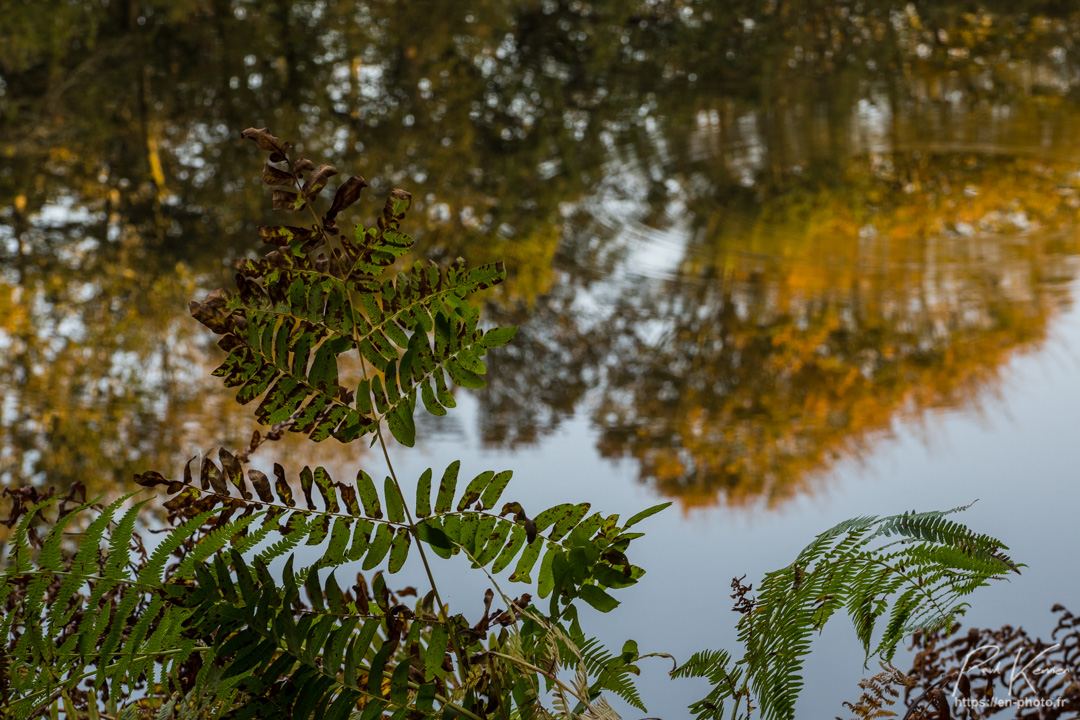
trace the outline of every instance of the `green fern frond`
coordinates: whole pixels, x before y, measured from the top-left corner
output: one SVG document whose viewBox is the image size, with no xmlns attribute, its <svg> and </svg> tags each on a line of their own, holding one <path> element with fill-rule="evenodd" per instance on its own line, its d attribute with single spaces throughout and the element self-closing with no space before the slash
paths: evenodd
<svg viewBox="0 0 1080 720">
<path fill-rule="evenodd" d="M 162 539 L 151 554 L 146 564 L 139 572 L 137 576 L 137 581 L 143 584 L 153 586 L 160 584 L 168 558 L 190 538 L 209 520 L 216 514 L 213 510 L 207 510 L 196 515 L 172 530 Z"/>
<path fill-rule="evenodd" d="M 675 669 L 671 676 L 675 678 L 705 678 L 712 686 L 710 693 L 704 698 L 690 705 L 689 709 L 696 718 L 711 720 L 722 720 L 728 717 L 726 702 L 735 700 L 735 709 L 730 713 L 730 717 L 748 717 L 750 711 L 744 710 L 742 714 L 737 714 L 740 703 L 747 698 L 748 693 L 745 682 L 745 670 L 742 665 L 735 663 L 730 653 L 724 650 L 706 650 L 694 654 L 682 665 Z"/>
<path fill-rule="evenodd" d="M 640 711 L 648 712 L 631 677 L 640 673 L 639 669 L 633 663 L 637 657 L 636 644 L 631 641 L 625 644 L 621 655 L 614 655 L 595 638 L 590 638 L 580 646 L 579 650 L 583 664 L 589 674 L 596 679 L 589 687 L 589 693 L 592 697 L 605 690 L 612 692 Z"/>
<path fill-rule="evenodd" d="M 231 658 L 222 677 L 226 679 L 241 678 L 250 698 L 244 702 L 265 708 L 270 701 L 276 711 L 297 718 L 347 718 L 357 705 L 377 703 L 383 710 L 421 710 L 421 716 L 435 716 L 436 710 L 417 708 L 417 699 L 424 695 L 436 701 L 435 685 L 425 691 L 426 682 L 414 682 L 408 672 L 412 650 L 429 655 L 424 661 L 429 679 L 439 678 L 448 637 L 442 625 L 431 626 L 410 614 L 384 618 L 387 625 L 403 620 L 411 626 L 400 645 L 377 638 L 384 619 L 363 614 L 353 601 L 346 601 L 331 576 L 321 585 L 313 570 L 304 579 L 313 608 L 297 614 L 294 603 L 299 594 L 290 558 L 284 572 L 284 585 L 279 588 L 260 573 L 251 573 L 244 564 L 234 564 L 237 585 L 245 592 L 235 592 L 230 578 L 195 565 L 200 581 L 196 592 L 199 600 L 189 625 L 204 637 L 214 637 L 218 655 Z M 421 629 L 429 626 L 431 639 L 426 648 L 421 647 Z M 390 680 L 390 690 L 384 694 L 383 681 Z M 283 685 L 296 691 L 276 692 Z"/>
<path fill-rule="evenodd" d="M 195 564 L 201 562 L 214 555 L 255 521 L 262 517 L 262 513 L 254 513 L 217 527 L 197 543 L 187 552 L 179 565 L 172 573 L 171 579 L 178 580 L 189 577 L 193 574 Z"/>
<path fill-rule="evenodd" d="M 417 485 L 417 516 L 426 516 L 417 523 L 417 537 L 444 559 L 463 551 L 477 568 L 490 566 L 490 572 L 497 574 L 518 561 L 509 579 L 514 582 L 532 583 L 532 573 L 539 560 L 538 589 L 541 597 L 552 597 L 553 608 L 557 599 L 568 604 L 578 596 L 601 611 L 609 611 L 618 604 L 604 589 L 632 586 L 645 572 L 627 560 L 624 552 L 637 534 L 627 531 L 630 525 L 667 506 L 663 504 L 638 515 L 624 526 L 618 525 L 618 516 L 588 515 L 589 504 L 559 504 L 530 519 L 518 502 L 506 503 L 497 515 L 491 511 L 498 503 L 511 477 L 510 473 L 482 472 L 469 483 L 455 505 L 456 489 L 459 463 L 448 466 L 431 502 L 431 469 L 423 473 Z"/>
<path fill-rule="evenodd" d="M 248 470 L 259 498 L 238 496 L 244 488 L 234 481 L 232 489 L 225 481 L 226 468 L 233 465 L 232 476 L 243 477 L 243 466 L 233 455 L 221 451 L 222 468 L 205 458 L 197 480 L 187 471 L 183 480 L 171 480 L 153 471 L 135 477 L 141 485 L 164 488 L 175 497 L 166 504 L 181 517 L 216 508 L 266 508 L 263 522 L 253 526 L 256 538 L 268 536 L 267 523 L 274 523 L 284 536 L 259 553 L 265 563 L 285 554 L 302 542 L 313 546 L 329 539 L 325 553 L 316 563 L 318 567 L 336 567 L 346 562 L 361 561 L 364 570 L 374 569 L 386 560 L 391 574 L 403 567 L 416 538 L 444 558 L 464 551 L 475 567 L 488 567 L 494 574 L 514 565 L 511 581 L 530 583 L 539 562 L 539 595 L 568 604 L 578 597 L 604 612 L 619 604 L 605 591 L 635 584 L 645 571 L 627 561 L 625 552 L 637 534 L 618 524 L 618 516 L 589 515 L 589 504 L 559 504 L 530 518 L 519 503 L 508 503 L 495 513 L 513 473 L 484 471 L 469 481 L 459 496 L 456 488 L 460 463 L 449 464 L 433 492 L 430 469 L 423 473 L 417 485 L 416 516 L 425 515 L 411 531 L 401 499 L 389 477 L 380 492 L 371 477 L 361 470 L 353 487 L 333 480 L 325 468 L 303 469 L 299 477 L 306 507 L 296 505 L 281 465 L 275 465 L 276 485 Z M 203 558 L 248 525 L 249 519 L 223 532 L 210 531 L 217 540 L 198 556 Z M 667 504 L 630 518 L 635 524 Z M 315 501 L 313 490 L 318 489 L 323 503 Z M 584 574 L 573 567 L 589 568 Z M 191 562 L 181 566 L 188 573 Z"/>
<path fill-rule="evenodd" d="M 31 577 L 19 602 L 1 623 L 10 638 L 12 629 L 19 626 L 22 634 L 5 648 L 7 679 L 5 708 L 14 718 L 29 717 L 40 711 L 43 702 L 78 685 L 81 680 L 93 678 L 98 690 L 107 684 L 113 697 L 131 693 L 140 683 L 152 681 L 156 667 L 159 680 L 164 677 L 163 664 L 181 648 L 192 645 L 180 639 L 189 610 L 165 601 L 160 570 L 145 572 L 147 566 L 163 567 L 166 558 L 196 529 L 196 519 L 186 528 L 169 533 L 135 579 L 128 571 L 135 520 L 145 500 L 128 509 L 117 524 L 112 521 L 129 494 L 97 512 L 84 529 L 79 544 L 70 555 L 65 555 L 62 534 L 72 519 L 85 514 L 94 503 L 86 503 L 55 521 L 45 534 L 36 561 L 20 562 L 4 570 L 2 586 L 11 586 L 20 575 Z M 49 504 L 42 503 L 25 519 L 27 523 Z M 102 556 L 102 545 L 108 545 L 108 555 Z"/>
<path fill-rule="evenodd" d="M 356 176 L 341 187 L 330 209 L 310 227 L 277 226 L 259 228 L 264 241 L 279 247 L 262 258 L 237 261 L 237 293 L 228 297 L 220 290 L 191 305 L 193 316 L 222 337 L 218 344 L 230 355 L 213 374 L 223 378 L 227 387 L 238 387 L 237 401 L 244 404 L 264 395 L 255 415 L 267 425 L 288 421 L 290 429 L 320 441 L 332 436 L 344 443 L 374 431 L 384 419 L 396 440 L 410 447 L 415 441 L 414 413 L 419 395 L 428 411 L 442 416 L 454 403 L 445 378 L 464 388 L 484 387 L 482 355 L 512 338 L 513 328 L 484 331 L 478 328 L 479 312 L 466 297 L 502 282 L 506 274 L 500 262 L 466 271 L 460 262 L 443 269 L 419 262 L 393 276 L 391 267 L 412 248 L 412 239 L 398 230 L 412 197 L 401 189 L 390 193 L 376 228 L 357 227 L 352 240 L 340 231 L 336 215 L 357 200 L 366 183 Z M 287 144 L 267 141 L 269 133 L 252 128 L 244 133 L 264 150 L 272 146 L 271 162 L 286 163 L 285 169 L 267 163 L 262 179 L 274 188 L 274 207 L 291 210 L 309 210 L 325 180 L 295 194 L 281 187 L 303 188 L 301 177 L 311 163 L 289 160 Z M 369 363 L 374 373 L 343 385 L 339 373 L 339 357 L 353 351 Z M 324 165 L 314 172 L 330 177 L 338 171 Z"/>
<path fill-rule="evenodd" d="M 103 572 L 104 579 L 95 584 L 87 603 L 87 608 L 92 611 L 83 617 L 91 618 L 101 599 L 118 584 L 130 575 L 127 566 L 130 560 L 130 547 L 134 534 L 135 526 L 142 508 L 151 500 L 148 498 L 133 505 L 127 510 L 111 533 L 107 560 Z"/>
<path fill-rule="evenodd" d="M 813 634 L 819 631 L 838 609 L 847 609 L 868 659 L 873 653 L 889 661 L 903 637 L 916 630 L 951 625 L 967 606 L 961 599 L 982 585 L 1020 570 L 1002 551 L 1008 549 L 998 539 L 976 533 L 946 516 L 965 507 L 943 512 L 911 513 L 883 518 L 863 517 L 846 521 L 815 538 L 790 566 L 766 575 L 753 608 L 739 619 L 739 639 L 744 645 L 745 685 L 758 700 L 764 720 L 783 720 L 794 717 L 794 705 L 803 685 L 801 670 Z M 716 717 L 723 712 L 724 700 L 733 698 L 731 683 L 737 674 L 729 668 L 729 657 L 700 657 L 684 666 L 686 673 L 715 675 L 713 694 L 692 708 L 698 717 Z M 880 640 L 871 652 L 873 637 L 883 618 L 887 620 Z M 898 538 L 886 543 L 879 542 L 885 538 Z"/>
</svg>

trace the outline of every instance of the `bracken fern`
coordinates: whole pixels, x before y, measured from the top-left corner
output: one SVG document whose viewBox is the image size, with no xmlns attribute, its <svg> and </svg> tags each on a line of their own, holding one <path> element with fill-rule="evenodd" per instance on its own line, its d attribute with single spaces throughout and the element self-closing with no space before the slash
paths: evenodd
<svg viewBox="0 0 1080 720">
<path fill-rule="evenodd" d="M 748 701 L 742 716 L 748 717 L 751 698 L 755 699 L 765 720 L 793 718 L 795 702 L 803 686 L 801 672 L 812 638 L 839 609 L 847 610 L 868 659 L 874 655 L 890 661 L 901 639 L 915 631 L 949 627 L 968 606 L 962 599 L 992 579 L 1000 579 L 1020 568 L 1003 552 L 1006 548 L 1002 542 L 947 519 L 947 515 L 967 509 L 962 507 L 947 511 L 913 512 L 881 518 L 865 517 L 845 521 L 816 537 L 789 566 L 766 575 L 756 598 L 745 606 L 737 628 L 745 653 L 737 663 L 726 653 L 700 652 L 675 672 L 677 677 L 707 677 L 713 685 L 712 693 L 691 707 L 698 718 L 719 718 L 732 715 L 724 703 Z M 884 628 L 876 645 L 872 641 L 884 619 Z"/>
</svg>

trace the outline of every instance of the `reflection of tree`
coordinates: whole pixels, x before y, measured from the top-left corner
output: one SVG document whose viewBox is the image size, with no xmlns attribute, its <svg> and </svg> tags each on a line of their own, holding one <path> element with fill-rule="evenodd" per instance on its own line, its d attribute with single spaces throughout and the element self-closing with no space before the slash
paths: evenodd
<svg viewBox="0 0 1080 720">
<path fill-rule="evenodd" d="M 714 502 L 720 490 L 730 502 L 788 497 L 839 457 L 856 454 L 900 416 L 971 402 L 997 382 L 1001 366 L 1013 352 L 1039 342 L 1061 301 L 1054 284 L 1072 276 L 1062 258 L 1075 254 L 1074 240 L 1046 234 L 1077 221 L 1072 161 L 1054 163 L 1053 157 L 1075 156 L 1070 129 L 1075 111 L 1032 93 L 1032 77 L 1051 98 L 1067 85 L 1068 70 L 1045 60 L 1049 49 L 1070 44 L 1059 22 L 937 12 L 935 26 L 908 11 L 906 26 L 884 14 L 855 17 L 830 2 L 822 23 L 833 31 L 815 34 L 812 21 L 807 36 L 830 38 L 815 50 L 769 18 L 754 27 L 776 62 L 750 64 L 767 75 L 749 83 L 716 66 L 719 93 L 704 89 L 688 104 L 676 91 L 665 95 L 663 136 L 616 151 L 624 160 L 613 182 L 625 186 L 634 174 L 677 180 L 677 197 L 692 214 L 691 244 L 675 277 L 651 293 L 625 278 L 614 311 L 590 323 L 545 324 L 545 332 L 563 349 L 590 347 L 589 356 L 605 356 L 604 369 L 567 365 L 570 377 L 599 377 L 601 401 L 592 418 L 602 430 L 601 452 L 638 459 L 642 476 L 690 504 Z M 589 285 L 598 257 L 582 263 L 592 233 L 610 237 L 602 256 L 626 241 L 602 219 L 577 231 L 560 253 L 578 284 Z M 667 62 L 699 71 L 720 56 L 707 42 L 672 43 Z M 646 180 L 638 201 L 644 232 L 673 223 L 659 211 L 671 201 Z M 488 426 L 488 437 L 501 438 L 514 420 L 503 401 Z M 764 206 L 747 209 L 738 185 L 749 186 Z M 530 427 L 534 405 L 521 407 L 519 423 Z M 802 47 L 805 63 L 788 62 L 792 44 Z M 545 378 L 538 386 L 557 383 L 559 363 Z M 1042 164 L 1013 157 L 1013 151 L 1045 159 Z M 1021 39 L 1011 47 L 1009 31 L 1022 25 Z M 680 63 L 680 51 L 708 56 Z M 900 85 L 890 80 L 899 65 L 905 70 Z"/>
<path fill-rule="evenodd" d="M 603 351 L 589 336 L 589 326 L 572 311 L 577 289 L 569 283 L 559 283 L 535 306 L 526 311 L 519 307 L 493 308 L 489 315 L 493 323 L 521 323 L 512 343 L 486 359 L 490 382 L 482 395 L 482 442 L 491 445 L 509 447 L 533 443 L 558 428 L 563 420 L 572 416 L 579 403 L 599 378 L 597 370 Z"/>
<path fill-rule="evenodd" d="M 85 457 L 101 478 L 121 478 L 148 453 L 187 454 L 195 437 L 217 441 L 246 431 L 225 396 L 169 374 L 213 365 L 178 313 L 194 284 L 215 288 L 226 281 L 221 256 L 246 250 L 266 204 L 249 149 L 236 141 L 236 129 L 257 124 L 303 142 L 305 152 L 366 175 L 376 197 L 400 184 L 417 199 L 409 224 L 427 255 L 507 260 L 511 276 L 498 301 L 501 321 L 525 323 L 515 345 L 491 363 L 492 391 L 482 395 L 484 439 L 497 445 L 531 442 L 559 426 L 596 384 L 604 453 L 641 457 L 645 476 L 711 496 L 717 478 L 747 496 L 757 487 L 789 485 L 882 427 L 920 386 L 928 408 L 969 397 L 978 366 L 991 376 L 1009 349 L 1042 336 L 1052 303 L 1032 273 L 1059 274 L 1049 263 L 1066 248 L 1003 240 L 1016 230 L 1054 227 L 1074 217 L 1061 158 L 1073 155 L 1075 111 L 1067 102 L 1078 19 L 1053 2 L 1030 4 L 1022 17 L 989 2 L 990 13 L 968 13 L 966 3 L 680 1 L 478 2 L 431 11 L 429 2 L 148 0 L 105 4 L 74 1 L 44 13 L 30 2 L 7 7 L 0 51 L 0 223 L 0 319 L 2 408 L 0 454 L 5 482 L 20 473 L 65 482 Z M 678 224 L 689 244 L 675 277 L 661 290 L 622 277 L 629 227 L 647 233 Z M 940 254 L 953 274 L 1002 280 L 965 292 L 975 308 L 913 311 L 907 304 L 947 287 Z M 997 259 L 959 253 L 970 232 L 994 233 Z M 957 322 L 930 360 L 907 350 Z M 673 347 L 655 347 L 643 324 L 671 336 Z M 202 431 L 158 436 L 153 428 L 186 424 Z M 861 375 L 871 353 L 883 353 L 872 382 Z M 1046 175 L 1015 156 L 1046 159 Z M 768 363 L 763 374 L 736 357 Z M 983 318 L 979 327 L 963 325 L 971 311 Z"/>
<path fill-rule="evenodd" d="M 455 38 L 467 34 L 465 11 L 434 14 L 419 4 L 330 3 L 322 20 L 314 20 L 307 3 L 179 2 L 67 4 L 63 13 L 52 15 L 20 5 L 7 20 L 23 31 L 17 42 L 0 48 L 0 138 L 11 171 L 0 173 L 0 207 L 7 207 L 15 247 L 1 247 L 4 356 L 0 368 L 5 400 L 0 436 L 3 482 L 39 477 L 58 484 L 92 477 L 108 486 L 159 455 L 184 458 L 194 444 L 232 440 L 248 426 L 220 391 L 210 394 L 200 381 L 211 367 L 182 311 L 196 284 L 218 285 L 222 255 L 250 243 L 254 222 L 267 212 L 252 156 L 235 138 L 237 129 L 262 121 L 295 138 L 302 134 L 310 151 L 356 166 L 362 151 L 375 191 L 406 182 L 421 201 L 411 225 L 428 226 L 428 244 L 442 244 L 444 254 L 499 255 L 521 268 L 517 291 L 532 299 L 550 287 L 550 257 L 558 241 L 557 204 L 575 191 L 538 179 L 533 169 L 542 158 L 561 156 L 559 124 L 547 124 L 549 139 L 504 139 L 508 96 L 495 105 L 492 118 L 469 118 L 490 83 L 467 50 L 495 58 L 482 33 L 474 47 L 459 46 Z M 491 234 L 502 226 L 502 247 L 463 249 L 459 235 Z M 471 172 L 510 147 L 519 161 Z M 512 184 L 530 202 L 497 203 Z M 416 132 L 401 132 L 405 116 L 415 119 Z M 513 82 L 521 72 L 504 68 L 502 81 Z M 429 193 L 443 205 L 423 206 Z M 431 77 L 431 93 L 418 90 Z M 430 136 L 443 126 L 446 139 Z M 170 373 L 188 371 L 178 382 Z"/>
<path fill-rule="evenodd" d="M 266 204 L 249 151 L 235 140 L 238 128 L 269 123 L 283 136 L 304 139 L 307 152 L 368 174 L 376 195 L 402 183 L 418 198 L 410 226 L 424 236 L 425 253 L 507 259 L 515 295 L 527 305 L 552 288 L 552 258 L 559 241 L 559 205 L 580 196 L 605 155 L 601 143 L 583 141 L 580 119 L 595 110 L 594 138 L 602 115 L 620 112 L 618 101 L 590 107 L 607 67 L 571 67 L 565 51 L 551 46 L 567 36 L 556 14 L 526 11 L 520 20 L 501 3 L 483 3 L 434 14 L 424 2 L 325 3 L 317 14 L 308 2 L 152 1 L 139 3 L 67 3 L 61 13 L 42 13 L 25 3 L 9 10 L 4 22 L 20 34 L 0 48 L 0 141 L 9 170 L 0 174 L 0 201 L 17 247 L 3 249 L 6 350 L 0 368 L 6 403 L 2 426 L 4 482 L 28 476 L 59 483 L 91 474 L 111 483 L 156 453 L 186 456 L 193 438 L 220 442 L 244 431 L 220 393 L 210 394 L 194 378 L 211 365 L 180 315 L 195 283 L 213 287 L 222 282 L 221 255 L 244 249 Z M 182 381 L 170 381 L 169 369 L 191 371 Z M 553 56 L 560 56 L 558 73 L 542 70 Z M 195 433 L 180 432 L 186 423 L 204 426 Z M 524 35 L 545 41 L 522 45 Z"/>
<path fill-rule="evenodd" d="M 3 448 L 0 477 L 4 484 L 20 478 L 37 478 L 64 485 L 78 478 L 99 491 L 128 479 L 135 457 L 160 454 L 176 447 L 183 432 L 183 408 L 199 407 L 190 372 L 190 343 L 177 310 L 194 287 L 184 265 L 178 265 L 168 279 L 134 270 L 145 265 L 145 256 L 123 231 L 114 242 L 102 244 L 90 237 L 110 230 L 76 223 L 16 222 L 18 244 L 4 259 L 5 272 L 0 273 L 0 335 L 6 343 L 0 375 L 6 398 L 0 423 L 0 444 Z M 181 402 L 161 402 L 162 395 Z"/>
<path fill-rule="evenodd" d="M 221 354 L 208 346 L 183 310 L 197 288 L 189 267 L 182 262 L 163 268 L 161 255 L 147 251 L 132 228 L 98 227 L 81 219 L 52 223 L 40 216 L 32 221 L 17 218 L 14 229 L 19 242 L 10 254 L 0 255 L 0 387 L 5 388 L 0 413 L 0 486 L 27 481 L 63 486 L 80 479 L 94 494 L 128 486 L 131 475 L 153 465 L 168 467 L 220 444 L 243 448 L 252 426 L 247 410 L 236 405 L 210 374 Z M 339 446 L 327 449 L 324 463 L 337 462 Z M 292 438 L 281 442 L 292 449 L 301 444 Z M 107 225 L 116 221 L 104 215 L 101 222 Z"/>
<path fill-rule="evenodd" d="M 1071 275 L 1064 260 L 1078 251 L 1073 238 L 1040 234 L 1016 235 L 1008 221 L 1045 224 L 1076 221 L 1046 167 L 1000 162 L 964 172 L 946 159 L 929 167 L 948 176 L 962 202 L 935 202 L 930 193 L 873 201 L 873 179 L 853 177 L 840 192 L 791 193 L 765 206 L 752 225 L 718 223 L 703 242 L 691 246 L 675 277 L 658 285 L 650 296 L 630 292 L 599 332 L 609 352 L 597 421 L 605 427 L 599 446 L 604 455 L 636 457 L 643 477 L 689 505 L 716 502 L 718 491 L 732 504 L 764 497 L 771 502 L 791 496 L 838 458 L 860 454 L 870 439 L 888 430 L 896 417 L 918 416 L 929 409 L 969 404 L 998 383 L 1002 365 L 1013 353 L 1043 340 L 1049 319 L 1067 298 L 1057 284 Z"/>
</svg>

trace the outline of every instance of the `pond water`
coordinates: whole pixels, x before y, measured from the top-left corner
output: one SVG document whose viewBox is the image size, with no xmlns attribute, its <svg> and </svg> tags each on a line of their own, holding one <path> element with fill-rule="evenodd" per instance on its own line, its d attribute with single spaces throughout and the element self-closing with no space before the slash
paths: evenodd
<svg viewBox="0 0 1080 720">
<path fill-rule="evenodd" d="M 628 636 L 682 658 L 704 646 L 732 645 L 729 580 L 786 565 L 814 534 L 849 516 L 975 504 L 962 519 L 1005 540 L 1028 568 L 1022 577 L 976 596 L 973 623 L 1026 625 L 1045 634 L 1054 602 L 1076 605 L 1078 536 L 1070 529 L 1080 495 L 1080 316 L 1074 308 L 1080 260 L 1079 18 L 1046 1 L 975 12 L 961 2 L 477 2 L 433 11 L 425 2 L 174 1 L 108 4 L 73 1 L 45 14 L 28 4 L 6 12 L 0 74 L 0 484 L 66 485 L 79 479 L 97 493 L 127 490 L 133 473 L 153 468 L 170 475 L 201 450 L 246 444 L 255 422 L 209 374 L 222 355 L 186 312 L 186 301 L 229 282 L 229 258 L 259 250 L 255 226 L 275 218 L 258 180 L 261 159 L 238 131 L 263 126 L 371 185 L 360 211 L 371 220 L 393 186 L 414 193 L 406 225 L 423 257 L 506 262 L 509 278 L 488 298 L 488 318 L 521 327 L 514 344 L 491 354 L 487 389 L 459 397 L 459 412 L 421 421 L 417 450 L 392 449 L 405 477 L 461 457 L 467 470 L 514 468 L 511 493 L 529 508 L 573 499 L 623 514 L 669 498 L 676 506 L 650 521 L 636 561 L 650 572 L 614 615 L 595 618 L 598 633 L 616 647 Z M 832 717 L 857 696 L 862 667 L 850 633 L 829 628 L 810 661 L 799 717 Z M 380 473 L 381 459 L 355 448 L 286 439 L 260 450 L 257 461 L 319 462 L 344 477 L 362 463 Z M 650 715 L 677 719 L 700 687 L 666 681 L 659 662 L 641 680 Z"/>
</svg>

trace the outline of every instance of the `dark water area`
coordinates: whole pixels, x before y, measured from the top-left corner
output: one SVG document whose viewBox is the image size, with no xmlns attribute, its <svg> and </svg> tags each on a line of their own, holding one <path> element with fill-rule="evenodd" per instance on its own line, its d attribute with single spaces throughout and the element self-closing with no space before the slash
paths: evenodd
<svg viewBox="0 0 1080 720">
<path fill-rule="evenodd" d="M 461 413 L 421 422 L 418 455 L 399 454 L 411 474 L 457 456 L 516 469 L 522 489 L 538 502 L 586 499 L 616 512 L 671 498 L 678 506 L 646 531 L 657 536 L 642 564 L 657 577 L 626 604 L 651 646 L 685 655 L 704 642 L 669 616 L 674 593 L 718 627 L 710 645 L 725 641 L 729 578 L 785 565 L 813 534 L 847 516 L 979 503 L 963 520 L 1006 539 L 1032 572 L 988 600 L 987 622 L 1043 622 L 1052 603 L 1077 600 L 1075 511 L 1080 419 L 1080 322 L 1073 307 L 1080 267 L 1080 14 L 1059 2 L 476 2 L 463 5 L 405 2 L 158 0 L 147 2 L 8 3 L 0 34 L 0 485 L 86 483 L 95 492 L 120 493 L 145 469 L 174 472 L 200 451 L 245 444 L 255 422 L 210 375 L 223 356 L 186 312 L 187 301 L 230 282 L 231 258 L 259 251 L 256 225 L 280 222 L 258 180 L 261 158 L 239 130 L 266 126 L 310 156 L 368 181 L 358 212 L 370 222 L 395 186 L 413 192 L 413 208 L 405 223 L 421 257 L 506 262 L 509 279 L 488 298 L 488 318 L 521 327 L 513 344 L 490 355 L 488 388 L 461 399 Z M 809 675 L 805 717 L 832 717 L 857 696 L 862 659 L 833 677 L 819 664 Z M 268 456 L 356 469 L 358 450 L 289 438 L 268 448 Z M 695 690 L 648 678 L 646 698 L 654 715 L 682 718 Z M 845 641 L 825 639 L 827 657 L 848 658 Z M 629 632 L 603 617 L 613 645 Z"/>
</svg>

